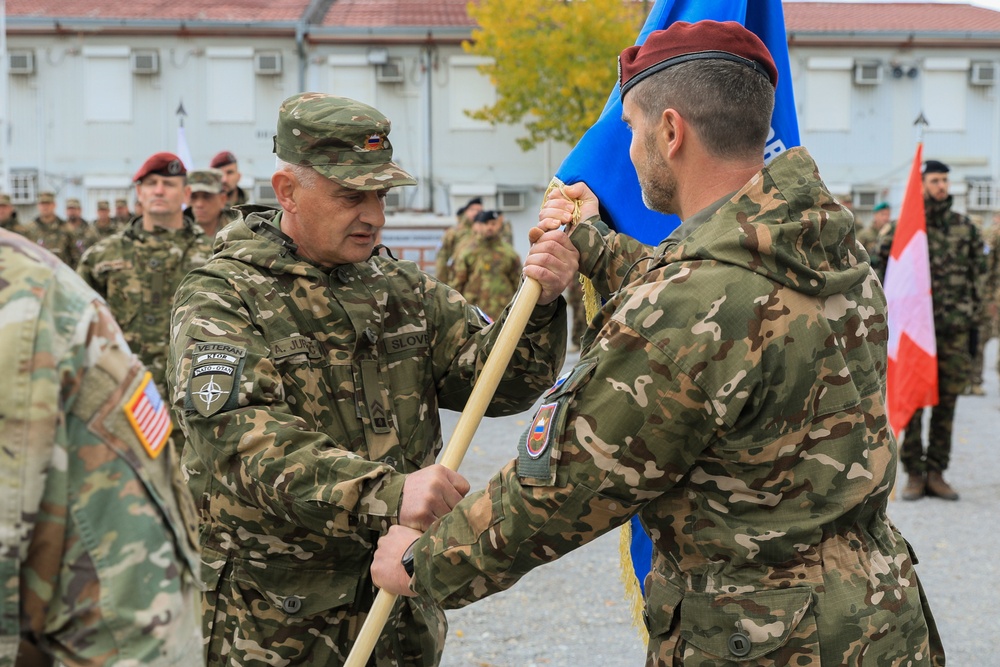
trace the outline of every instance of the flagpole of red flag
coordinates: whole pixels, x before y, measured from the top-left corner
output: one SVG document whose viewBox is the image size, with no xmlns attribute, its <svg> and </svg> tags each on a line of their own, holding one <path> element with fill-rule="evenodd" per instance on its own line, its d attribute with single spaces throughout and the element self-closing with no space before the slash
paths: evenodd
<svg viewBox="0 0 1000 667">
<path fill-rule="evenodd" d="M 888 344 L 887 409 L 890 426 L 897 439 L 916 411 L 924 407 L 936 405 L 938 401 L 938 377 L 929 256 L 922 185 L 922 135 L 918 142 L 898 220 L 886 269 L 884 289 L 887 301 L 889 339 Z M 922 114 L 915 123 L 922 126 L 926 121 Z"/>
</svg>

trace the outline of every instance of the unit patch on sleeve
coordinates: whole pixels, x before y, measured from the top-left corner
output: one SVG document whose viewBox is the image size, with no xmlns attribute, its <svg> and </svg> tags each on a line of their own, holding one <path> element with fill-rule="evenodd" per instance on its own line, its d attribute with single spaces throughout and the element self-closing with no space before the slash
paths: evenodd
<svg viewBox="0 0 1000 667">
<path fill-rule="evenodd" d="M 167 405 L 161 398 L 150 373 L 146 372 L 138 388 L 123 408 L 127 418 L 141 443 L 151 458 L 156 459 L 162 451 L 169 437 L 172 427 Z"/>
<path fill-rule="evenodd" d="M 556 418 L 560 404 L 556 402 L 544 404 L 539 408 L 526 432 L 522 435 L 518 449 L 518 461 L 517 468 L 519 478 L 549 479 L 551 475 L 549 450 L 552 438 Z"/>
<path fill-rule="evenodd" d="M 192 366 L 188 389 L 188 404 L 203 416 L 208 417 L 227 406 L 231 408 L 235 407 L 239 392 L 235 392 L 245 359 L 246 352 L 244 348 L 223 343 L 201 342 L 196 344 L 192 356 Z"/>
</svg>

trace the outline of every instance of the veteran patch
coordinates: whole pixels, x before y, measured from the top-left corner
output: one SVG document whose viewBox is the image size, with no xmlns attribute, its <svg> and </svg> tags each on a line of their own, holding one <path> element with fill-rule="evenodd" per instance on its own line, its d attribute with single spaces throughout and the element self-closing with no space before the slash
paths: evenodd
<svg viewBox="0 0 1000 667">
<path fill-rule="evenodd" d="M 200 414 L 205 417 L 211 416 L 226 407 L 235 408 L 239 392 L 235 392 L 245 359 L 246 353 L 245 348 L 224 343 L 202 342 L 196 344 L 192 356 L 192 368 L 188 388 L 188 403 Z"/>
</svg>

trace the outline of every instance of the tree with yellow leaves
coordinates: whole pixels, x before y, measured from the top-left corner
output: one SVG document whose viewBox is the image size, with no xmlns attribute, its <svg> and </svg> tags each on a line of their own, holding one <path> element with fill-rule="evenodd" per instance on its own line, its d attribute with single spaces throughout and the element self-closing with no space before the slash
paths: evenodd
<svg viewBox="0 0 1000 667">
<path fill-rule="evenodd" d="M 494 63 L 480 67 L 496 88 L 497 100 L 493 105 L 466 112 L 473 118 L 494 123 L 514 124 L 524 122 L 530 136 L 518 138 L 518 145 L 526 152 L 547 139 L 574 144 L 598 118 L 616 81 L 617 57 L 621 50 L 633 44 L 644 15 L 645 3 L 634 0 L 481 0 L 469 4 L 469 14 L 479 24 L 472 34 L 472 41 L 462 44 L 467 53 L 491 58 Z"/>
</svg>

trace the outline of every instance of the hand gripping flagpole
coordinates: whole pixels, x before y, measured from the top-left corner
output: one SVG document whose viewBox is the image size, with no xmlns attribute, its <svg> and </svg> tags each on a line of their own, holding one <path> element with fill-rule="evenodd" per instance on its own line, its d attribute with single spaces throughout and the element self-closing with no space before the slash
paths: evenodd
<svg viewBox="0 0 1000 667">
<path fill-rule="evenodd" d="M 506 320 L 475 384 L 448 443 L 441 456 L 440 464 L 456 472 L 468 450 L 474 435 L 490 403 L 542 292 L 541 284 L 536 279 L 525 277 L 512 303 Z M 380 589 L 345 663 L 345 667 L 364 667 L 367 662 L 399 596 Z M 542 202 L 553 188 L 562 189 L 562 183 L 554 178 Z M 571 225 L 579 221 L 580 207 L 577 201 Z"/>
</svg>

